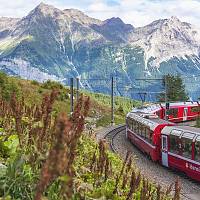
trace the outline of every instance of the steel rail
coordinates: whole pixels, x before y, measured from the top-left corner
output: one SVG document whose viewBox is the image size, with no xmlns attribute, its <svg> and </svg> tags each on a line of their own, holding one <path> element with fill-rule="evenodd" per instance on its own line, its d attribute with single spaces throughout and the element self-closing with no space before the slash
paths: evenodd
<svg viewBox="0 0 200 200">
<path fill-rule="evenodd" d="M 121 132 L 121 131 L 125 130 L 126 126 L 127 125 L 119 125 L 119 126 L 113 129 L 107 133 L 104 137 L 104 139 L 106 139 L 109 143 L 110 147 L 113 152 L 117 153 L 114 146 L 114 140 L 115 136 Z"/>
</svg>

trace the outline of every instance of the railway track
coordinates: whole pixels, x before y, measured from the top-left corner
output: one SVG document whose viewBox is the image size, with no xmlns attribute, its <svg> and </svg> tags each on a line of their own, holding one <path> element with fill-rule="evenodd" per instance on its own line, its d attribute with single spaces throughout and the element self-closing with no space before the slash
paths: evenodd
<svg viewBox="0 0 200 200">
<path fill-rule="evenodd" d="M 159 183 L 164 187 L 168 185 L 173 182 L 178 177 L 180 180 L 182 184 L 182 190 L 181 195 L 183 200 L 200 200 L 200 184 L 192 180 L 180 173 L 178 173 L 170 169 L 166 168 L 165 168 L 157 163 L 155 163 L 148 158 L 142 152 L 126 139 L 125 134 L 126 125 L 122 125 L 108 131 L 104 136 L 103 138 L 107 140 L 110 145 L 111 150 L 116 153 L 117 153 L 124 158 L 127 151 L 131 151 L 133 155 L 137 157 L 136 162 L 136 166 L 140 169 L 143 174 L 156 183 Z"/>
<path fill-rule="evenodd" d="M 112 151 L 116 153 L 117 153 L 116 148 L 115 150 L 114 139 L 117 135 L 118 134 L 126 129 L 126 125 L 121 125 L 112 130 L 107 133 L 104 137 L 104 139 L 106 139 L 109 144 Z"/>
</svg>

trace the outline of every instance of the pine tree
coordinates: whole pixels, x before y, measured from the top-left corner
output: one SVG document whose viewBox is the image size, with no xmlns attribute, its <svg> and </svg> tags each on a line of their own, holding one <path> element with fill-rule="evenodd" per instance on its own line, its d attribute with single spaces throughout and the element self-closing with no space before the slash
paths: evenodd
<svg viewBox="0 0 200 200">
<path fill-rule="evenodd" d="M 170 74 L 163 76 L 163 82 L 162 84 L 164 89 L 166 84 L 167 92 L 167 101 L 187 101 L 189 98 L 185 90 L 185 85 L 184 85 L 182 80 L 180 76 L 181 75 L 168 75 Z M 158 96 L 158 101 L 162 102 L 165 101 L 165 91 Z M 166 83 L 165 82 L 166 80 Z"/>
</svg>

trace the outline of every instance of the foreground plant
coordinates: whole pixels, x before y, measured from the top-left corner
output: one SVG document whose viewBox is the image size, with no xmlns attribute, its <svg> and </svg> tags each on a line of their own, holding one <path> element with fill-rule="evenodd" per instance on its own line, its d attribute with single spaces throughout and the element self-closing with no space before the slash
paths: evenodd
<svg viewBox="0 0 200 200">
<path fill-rule="evenodd" d="M 177 200 L 180 195 L 180 184 L 178 180 L 176 184 L 172 184 L 165 190 L 159 185 L 157 186 L 153 184 L 147 179 L 137 170 L 133 164 L 132 157 L 128 151 L 124 162 L 117 156 L 108 150 L 106 141 L 102 140 L 98 142 L 100 143 L 95 145 L 92 136 L 83 135 L 81 138 L 81 141 L 78 147 L 78 162 L 75 162 L 76 175 L 74 189 L 75 199 L 100 199 L 127 200 L 137 199 L 140 200 L 168 200 L 175 199 Z M 177 184 L 179 185 L 177 188 Z"/>
<path fill-rule="evenodd" d="M 84 128 L 84 120 L 88 114 L 89 108 L 89 99 L 84 102 L 83 96 L 79 99 L 74 112 L 70 119 L 64 113 L 59 116 L 56 124 L 55 139 L 55 143 L 50 151 L 49 155 L 42 168 L 41 173 L 40 180 L 38 184 L 36 193 L 35 200 L 41 200 L 43 193 L 47 187 L 54 181 L 58 179 L 61 186 L 61 193 L 62 199 L 68 199 L 72 198 L 73 190 L 73 179 L 75 175 L 73 165 L 76 154 L 76 149 L 77 143 L 79 139 Z"/>
</svg>

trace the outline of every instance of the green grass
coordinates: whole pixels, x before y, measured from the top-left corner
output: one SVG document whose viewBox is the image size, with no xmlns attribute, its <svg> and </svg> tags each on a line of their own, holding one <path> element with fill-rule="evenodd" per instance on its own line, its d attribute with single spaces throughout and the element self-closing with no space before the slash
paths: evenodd
<svg viewBox="0 0 200 200">
<path fill-rule="evenodd" d="M 9 91 L 5 94 L 10 98 L 8 94 L 17 88 L 20 94 L 25 94 L 24 97 L 26 104 L 32 105 L 35 104 L 40 104 L 45 93 L 50 93 L 52 89 L 59 89 L 60 94 L 55 103 L 54 108 L 54 113 L 63 112 L 70 114 L 70 91 L 69 87 L 64 86 L 59 83 L 52 81 L 48 81 L 42 84 L 35 81 L 29 81 L 14 77 L 9 77 L 5 76 L 8 83 L 5 84 L 10 87 L 0 89 Z M 79 91 L 87 96 L 90 96 L 91 102 L 91 108 L 90 112 L 89 117 L 95 119 L 93 123 L 96 123 L 96 126 L 108 126 L 111 122 L 111 99 L 109 95 L 98 93 L 94 93 L 83 90 Z M 114 114 L 115 124 L 121 124 L 125 123 L 125 117 L 128 112 L 135 106 L 141 105 L 139 101 L 135 101 L 128 98 L 121 97 L 115 96 L 114 99 Z M 74 92 L 76 98 L 76 89 Z M 1 76 L 0 79 L 1 82 Z M 76 99 L 75 102 L 76 104 Z"/>
<path fill-rule="evenodd" d="M 116 96 L 114 98 L 114 114 L 115 124 L 121 124 L 125 123 L 125 118 L 127 113 L 134 107 L 140 106 L 142 104 L 138 101 L 132 100 L 128 98 Z M 105 109 L 105 112 L 102 117 L 98 120 L 97 125 L 98 126 L 106 126 L 110 124 L 111 120 L 111 97 L 108 95 L 103 94 L 99 93 L 95 93 L 87 92 L 86 90 L 85 94 L 91 97 L 92 100 L 98 103 L 101 107 Z"/>
</svg>

